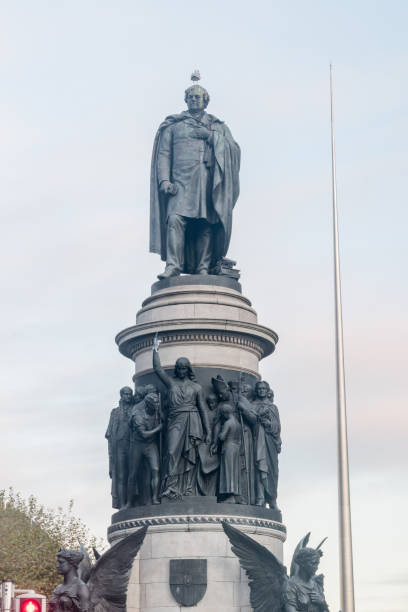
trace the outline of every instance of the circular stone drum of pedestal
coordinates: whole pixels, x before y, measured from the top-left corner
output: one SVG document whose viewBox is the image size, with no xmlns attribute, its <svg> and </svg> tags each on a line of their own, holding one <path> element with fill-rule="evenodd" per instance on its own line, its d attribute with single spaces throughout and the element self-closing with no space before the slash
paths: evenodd
<svg viewBox="0 0 408 612">
<path fill-rule="evenodd" d="M 248 579 L 241 569 L 238 558 L 232 553 L 230 543 L 223 530 L 221 521 L 226 521 L 246 533 L 273 552 L 279 560 L 283 561 L 283 543 L 286 538 L 286 529 L 281 520 L 280 512 L 251 506 L 218 503 L 212 498 L 201 497 L 187 501 L 135 508 L 117 512 L 112 518 L 112 524 L 108 531 L 108 539 L 112 544 L 144 525 L 148 525 L 148 531 L 140 552 L 133 565 L 128 589 L 127 612 L 154 612 L 158 611 L 177 612 L 187 609 L 175 600 L 171 586 L 170 560 L 183 560 L 191 567 L 197 559 L 206 560 L 206 586 L 204 594 L 195 607 L 202 612 L 218 611 L 229 612 L 250 612 Z"/>
<path fill-rule="evenodd" d="M 186 276 L 177 278 L 177 284 L 165 284 L 157 283 L 153 288 L 153 294 L 143 302 L 142 307 L 137 314 L 136 325 L 124 330 L 117 335 L 116 339 L 120 352 L 135 362 L 137 376 L 142 376 L 152 371 L 151 352 L 154 335 L 158 332 L 161 342 L 161 357 L 163 368 L 172 367 L 180 355 L 187 357 L 194 367 L 232 368 L 258 377 L 258 365 L 260 360 L 274 351 L 278 337 L 276 333 L 268 328 L 258 324 L 257 315 L 250 302 L 236 287 L 239 283 L 211 284 L 211 277 Z"/>
</svg>

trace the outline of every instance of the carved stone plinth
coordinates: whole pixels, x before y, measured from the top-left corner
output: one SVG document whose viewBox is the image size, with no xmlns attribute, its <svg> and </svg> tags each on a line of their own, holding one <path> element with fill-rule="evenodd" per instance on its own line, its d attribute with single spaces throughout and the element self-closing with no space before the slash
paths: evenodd
<svg viewBox="0 0 408 612">
<path fill-rule="evenodd" d="M 169 279 L 155 283 L 152 288 L 152 295 L 144 301 L 141 310 L 137 313 L 136 324 L 120 332 L 116 338 L 120 352 L 134 361 L 138 380 L 143 378 L 152 372 L 152 345 L 154 336 L 157 331 L 162 342 L 160 352 L 163 368 L 173 368 L 176 359 L 182 355 L 188 358 L 194 368 L 212 369 L 214 376 L 214 371 L 224 370 L 244 372 L 251 376 L 258 377 L 258 365 L 260 360 L 273 352 L 278 339 L 277 334 L 270 329 L 258 324 L 257 315 L 249 300 L 241 294 L 239 282 L 227 277 L 186 275 Z"/>
<path fill-rule="evenodd" d="M 148 525 L 149 529 L 140 553 L 133 566 L 128 593 L 127 606 L 128 612 L 177 612 L 187 609 L 175 601 L 170 585 L 170 559 L 207 559 L 207 586 L 204 595 L 195 607 L 202 612 L 218 611 L 235 612 L 250 612 L 248 583 L 246 576 L 240 568 L 238 558 L 232 553 L 230 544 L 223 531 L 220 521 L 225 520 L 248 534 L 270 550 L 282 561 L 283 555 L 283 543 L 286 538 L 286 529 L 281 520 L 280 512 L 251 506 L 216 503 L 215 497 L 193 497 L 182 502 L 162 504 L 158 506 L 148 506 L 120 511 L 113 515 L 112 524 L 108 531 L 109 542 L 113 543 L 144 525 Z"/>
</svg>

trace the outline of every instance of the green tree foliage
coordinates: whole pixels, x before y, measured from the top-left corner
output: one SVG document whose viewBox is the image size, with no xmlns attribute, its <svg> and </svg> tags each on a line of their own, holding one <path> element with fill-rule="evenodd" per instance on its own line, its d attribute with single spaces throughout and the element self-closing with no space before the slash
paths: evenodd
<svg viewBox="0 0 408 612">
<path fill-rule="evenodd" d="M 79 542 L 86 548 L 92 559 L 92 547 L 96 547 L 101 552 L 103 548 L 103 542 L 91 536 L 88 529 L 81 520 L 72 514 L 73 500 L 70 501 L 66 510 L 60 507 L 56 510 L 46 508 L 40 504 L 34 496 L 24 499 L 20 494 L 10 490 L 0 490 L 0 581 L 6 578 L 13 580 L 18 588 L 32 589 L 49 597 L 55 586 L 61 582 L 61 578 L 56 571 L 56 555 L 59 548 L 68 548 L 79 549 Z"/>
</svg>

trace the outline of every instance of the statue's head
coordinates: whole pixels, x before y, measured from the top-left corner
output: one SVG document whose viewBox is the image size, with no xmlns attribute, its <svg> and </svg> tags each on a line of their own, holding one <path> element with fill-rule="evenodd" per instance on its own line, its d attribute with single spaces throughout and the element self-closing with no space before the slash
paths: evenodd
<svg viewBox="0 0 408 612">
<path fill-rule="evenodd" d="M 323 554 L 321 550 L 308 547 L 303 547 L 295 554 L 294 559 L 295 563 L 308 574 L 312 577 L 316 572 L 320 563 L 320 559 Z"/>
<path fill-rule="evenodd" d="M 239 393 L 240 391 L 240 381 L 238 380 L 232 380 L 228 382 L 228 385 L 230 389 L 233 393 Z"/>
<path fill-rule="evenodd" d="M 208 406 L 211 411 L 212 411 L 216 408 L 217 404 L 217 398 L 215 394 L 213 393 L 211 393 L 207 396 L 206 401 Z"/>
<path fill-rule="evenodd" d="M 82 552 L 77 550 L 60 549 L 57 554 L 57 570 L 59 574 L 64 575 L 68 573 L 72 568 L 77 569 L 82 560 L 84 556 Z"/>
<path fill-rule="evenodd" d="M 210 100 L 210 97 L 206 89 L 201 86 L 197 84 L 194 84 L 185 90 L 185 101 L 190 111 L 202 111 L 207 107 Z"/>
<path fill-rule="evenodd" d="M 152 384 L 147 384 L 144 388 L 146 396 L 148 394 L 156 394 L 157 396 L 157 388 Z"/>
<path fill-rule="evenodd" d="M 159 398 L 158 394 L 154 393 L 148 393 L 145 397 L 144 399 L 146 407 L 146 411 L 150 414 L 155 414 L 157 411 L 159 407 Z"/>
<path fill-rule="evenodd" d="M 231 399 L 231 393 L 230 388 L 228 384 L 221 375 L 216 375 L 218 377 L 212 378 L 212 384 L 215 391 L 220 401 L 226 401 Z"/>
<path fill-rule="evenodd" d="M 120 397 L 123 402 L 128 403 L 132 403 L 133 399 L 133 392 L 131 388 L 127 386 L 126 386 L 120 389 Z"/>
<path fill-rule="evenodd" d="M 176 378 L 183 379 L 187 377 L 191 379 L 191 380 L 195 380 L 195 377 L 189 359 L 185 357 L 181 357 L 177 359 L 174 370 L 174 374 Z"/>
<path fill-rule="evenodd" d="M 269 385 L 266 381 L 258 381 L 255 385 L 255 393 L 258 398 L 263 399 L 267 397 L 267 394 L 269 390 L 270 390 Z"/>
<path fill-rule="evenodd" d="M 231 415 L 234 413 L 234 407 L 231 403 L 227 402 L 223 404 L 221 408 L 221 413 L 223 418 L 226 419 Z"/>
<path fill-rule="evenodd" d="M 242 395 L 248 399 L 250 399 L 252 394 L 252 387 L 250 384 L 246 383 L 243 383 L 241 391 Z"/>
<path fill-rule="evenodd" d="M 136 386 L 135 389 L 133 400 L 135 404 L 140 403 L 138 402 L 142 401 L 146 394 L 145 387 L 143 386 Z"/>
<path fill-rule="evenodd" d="M 231 395 L 232 397 L 231 391 L 228 389 L 220 389 L 219 392 L 219 399 L 222 403 L 223 402 L 231 400 Z"/>
</svg>

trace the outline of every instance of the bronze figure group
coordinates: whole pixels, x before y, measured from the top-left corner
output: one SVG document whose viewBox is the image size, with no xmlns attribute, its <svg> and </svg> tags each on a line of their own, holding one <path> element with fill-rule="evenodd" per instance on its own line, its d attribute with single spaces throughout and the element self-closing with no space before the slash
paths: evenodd
<svg viewBox="0 0 408 612">
<path fill-rule="evenodd" d="M 258 381 L 253 387 L 241 378 L 227 382 L 219 375 L 212 378 L 212 390 L 205 398 L 202 385 L 197 381 L 189 360 L 183 356 L 177 359 L 172 376 L 162 368 L 159 355 L 159 341 L 155 339 L 153 345 L 153 370 L 167 392 L 162 398 L 155 386 L 136 387 L 135 393 L 128 387 L 121 388 L 119 406 L 112 410 L 106 435 L 109 451 L 109 473 L 112 480 L 112 506 L 117 509 L 179 500 L 191 496 L 213 496 L 220 502 L 266 506 L 277 510 L 278 458 L 281 448 L 279 411 L 273 401 L 273 393 L 266 381 Z"/>
</svg>

